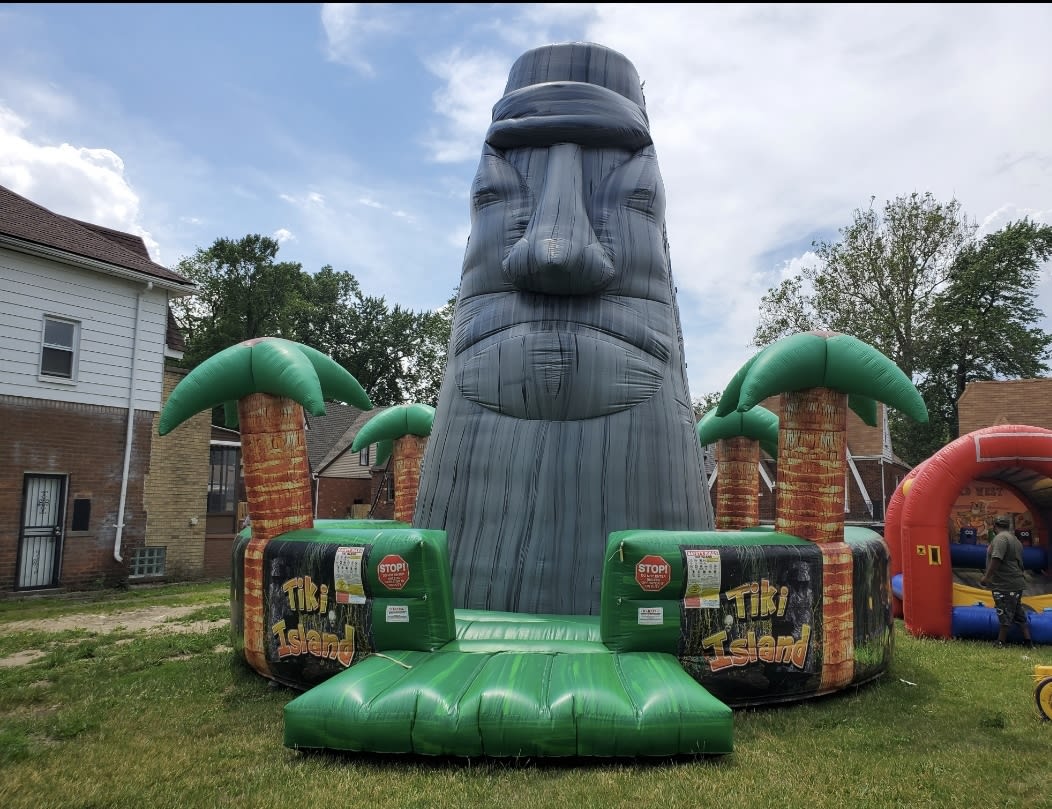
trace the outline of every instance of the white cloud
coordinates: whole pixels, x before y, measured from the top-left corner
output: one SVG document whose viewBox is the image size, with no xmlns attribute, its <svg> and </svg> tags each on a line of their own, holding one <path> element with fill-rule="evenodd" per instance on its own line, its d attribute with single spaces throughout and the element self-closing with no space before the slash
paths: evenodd
<svg viewBox="0 0 1052 809">
<path fill-rule="evenodd" d="M 1052 207 L 1052 53 L 1045 42 L 1052 11 L 1043 6 L 938 6 L 602 4 L 582 38 L 620 50 L 635 64 L 643 81 L 654 138 L 668 195 L 668 230 L 690 364 L 691 389 L 696 393 L 721 388 L 754 350 L 749 348 L 762 295 L 804 259 L 816 232 L 835 234 L 874 195 L 879 203 L 916 190 L 932 192 L 942 202 L 956 197 L 971 216 L 981 219 L 1006 205 L 1017 211 Z M 531 15 L 539 25 L 549 7 L 532 6 Z M 457 121 L 475 120 L 467 110 L 458 110 Z"/>
<path fill-rule="evenodd" d="M 458 162 L 478 159 L 482 148 L 483 138 L 491 120 L 491 107 L 502 95 L 512 60 L 503 55 L 487 52 L 468 54 L 456 48 L 430 60 L 427 65 L 429 71 L 444 82 L 442 88 L 434 94 L 434 111 L 439 117 L 440 125 L 430 133 L 426 147 L 437 162 Z"/>
<path fill-rule="evenodd" d="M 120 156 L 108 149 L 77 146 L 67 143 L 53 145 L 36 142 L 28 136 L 29 124 L 11 110 L 0 105 L 0 184 L 55 213 L 141 236 L 155 259 L 160 247 L 139 222 L 140 198 L 124 175 L 125 165 Z"/>
<path fill-rule="evenodd" d="M 322 4 L 321 19 L 326 36 L 327 56 L 330 60 L 344 64 L 367 76 L 375 75 L 375 69 L 365 54 L 366 45 L 379 35 L 397 30 L 396 20 L 402 13 L 385 3 L 365 4 L 355 3 L 351 4 Z"/>
<path fill-rule="evenodd" d="M 126 93 L 122 78 L 73 67 L 77 54 L 44 55 L 72 70 L 45 74 L 7 56 L 0 86 L 0 182 L 61 213 L 140 233 L 142 210 L 168 251 L 187 253 L 195 241 L 254 232 L 295 234 L 282 255 L 314 271 L 325 263 L 354 272 L 368 291 L 415 308 L 432 307 L 456 285 L 468 230 L 467 193 L 490 117 L 513 61 L 527 49 L 558 41 L 594 41 L 623 52 L 639 69 L 667 195 L 667 226 L 694 395 L 720 388 L 750 355 L 761 295 L 809 261 L 812 240 L 835 238 L 857 209 L 916 191 L 959 200 L 964 211 L 990 232 L 1027 213 L 1037 221 L 1052 221 L 1052 54 L 1046 43 L 1052 12 L 1047 5 L 726 5 L 722 4 L 501 4 L 485 5 L 343 4 L 322 5 L 321 18 L 328 58 L 399 87 L 406 81 L 418 82 L 403 99 L 418 108 L 368 107 L 382 82 L 372 83 L 352 105 L 332 94 L 316 103 L 305 89 L 302 108 L 318 115 L 286 119 L 241 151 L 221 138 L 194 140 L 177 122 L 157 120 Z M 389 143 L 412 159 L 373 159 L 368 136 L 389 125 Z M 315 134 L 353 130 L 346 151 Z M 1040 303 L 1052 312 L 1052 272 L 1045 268 Z M 346 113 L 358 104 L 371 110 L 368 128 Z M 310 82 L 310 54 L 289 54 Z M 306 120 L 312 134 L 295 129 Z"/>
<path fill-rule="evenodd" d="M 286 228 L 279 228 L 273 233 L 272 237 L 280 244 L 284 244 L 291 241 L 295 241 L 296 237 L 291 231 Z"/>
</svg>

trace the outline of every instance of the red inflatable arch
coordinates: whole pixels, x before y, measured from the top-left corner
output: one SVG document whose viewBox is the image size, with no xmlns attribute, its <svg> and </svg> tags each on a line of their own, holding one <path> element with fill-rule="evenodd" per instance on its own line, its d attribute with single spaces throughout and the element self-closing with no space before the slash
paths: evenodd
<svg viewBox="0 0 1052 809">
<path fill-rule="evenodd" d="M 902 573 L 902 588 L 901 612 L 907 629 L 913 636 L 951 638 L 953 583 L 948 535 L 948 517 L 959 492 L 970 480 L 1017 476 L 1022 471 L 1041 479 L 1052 478 L 1052 430 L 1024 425 L 999 425 L 978 430 L 962 436 L 913 469 L 900 484 L 889 502 L 885 522 L 885 537 L 891 557 L 891 576 Z"/>
<path fill-rule="evenodd" d="M 913 479 L 926 461 L 911 469 L 900 482 L 889 501 L 885 511 L 885 521 L 884 536 L 889 552 L 889 574 L 892 579 L 896 576 L 903 573 L 903 558 L 900 525 L 905 496 L 904 491 L 911 487 Z M 904 618 L 903 604 L 902 599 L 893 590 L 892 600 L 894 618 Z"/>
</svg>

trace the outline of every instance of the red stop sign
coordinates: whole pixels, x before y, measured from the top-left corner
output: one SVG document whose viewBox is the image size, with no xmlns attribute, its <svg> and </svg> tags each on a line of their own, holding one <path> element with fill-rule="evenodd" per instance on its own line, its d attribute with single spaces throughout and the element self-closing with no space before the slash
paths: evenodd
<svg viewBox="0 0 1052 809">
<path fill-rule="evenodd" d="M 646 555 L 637 564 L 635 570 L 635 579 L 641 588 L 646 591 L 659 591 L 669 584 L 671 575 L 671 567 L 664 558 L 654 555 Z"/>
<path fill-rule="evenodd" d="M 409 567 L 407 562 L 399 555 L 390 554 L 382 558 L 377 567 L 377 575 L 380 583 L 390 590 L 401 590 L 409 580 Z"/>
</svg>

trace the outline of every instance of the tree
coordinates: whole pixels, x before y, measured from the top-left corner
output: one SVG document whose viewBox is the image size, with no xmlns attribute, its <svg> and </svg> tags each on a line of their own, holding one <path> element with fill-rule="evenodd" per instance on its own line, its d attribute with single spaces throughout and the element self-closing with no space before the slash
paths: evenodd
<svg viewBox="0 0 1052 809">
<path fill-rule="evenodd" d="M 912 377 L 930 329 L 930 311 L 937 291 L 948 281 L 955 258 L 976 229 L 961 212 L 959 201 L 940 204 L 929 194 L 913 193 L 886 203 L 881 214 L 873 208 L 874 197 L 868 209 L 855 211 L 852 224 L 841 230 L 842 241 L 813 243 L 818 263 L 804 268 L 800 276 L 787 280 L 764 296 L 760 306 L 761 319 L 753 343 L 759 348 L 789 334 L 812 329 L 824 329 L 851 334 L 891 358 L 906 375 Z M 810 295 L 804 292 L 804 281 L 812 288 Z"/>
<path fill-rule="evenodd" d="M 948 286 L 938 294 L 931 315 L 931 328 L 920 386 L 941 427 L 933 442 L 915 447 L 925 458 L 959 436 L 959 417 L 957 404 L 969 381 L 1036 377 L 1048 371 L 1047 357 L 1052 343 L 1052 336 L 1035 325 L 1043 315 L 1035 304 L 1036 287 L 1039 281 L 1041 263 L 1052 258 L 1052 226 L 1040 225 L 1023 218 L 965 248 L 958 254 Z"/>
<path fill-rule="evenodd" d="M 958 436 L 957 403 L 968 381 L 1038 374 L 1046 369 L 1045 360 L 1050 345 L 1049 336 L 1033 325 L 1040 316 L 1033 303 L 1039 263 L 1049 257 L 1048 229 L 1023 220 L 979 241 L 956 199 L 942 205 L 929 194 L 914 193 L 888 202 L 879 214 L 871 203 L 867 210 L 856 210 L 852 224 L 842 230 L 839 243 L 814 243 L 817 262 L 768 291 L 761 301 L 759 325 L 752 341 L 760 348 L 797 331 L 824 329 L 850 334 L 885 353 L 917 385 L 929 406 L 929 423 L 916 423 L 891 413 L 889 424 L 897 454 L 910 464 L 918 463 Z"/>
<path fill-rule="evenodd" d="M 198 249 L 193 257 L 182 259 L 176 267 L 177 271 L 194 281 L 201 291 L 197 295 L 173 300 L 173 311 L 185 330 L 186 346 L 183 362 L 190 369 L 220 351 L 245 340 L 265 336 L 294 337 L 296 314 L 302 308 L 306 275 L 298 263 L 275 261 L 280 244 L 273 239 L 258 235 L 249 235 L 237 241 L 219 237 L 208 249 Z"/>
<path fill-rule="evenodd" d="M 426 441 L 432 430 L 435 410 L 427 404 L 415 403 L 388 408 L 370 419 L 360 430 L 352 442 L 351 451 L 358 452 L 374 443 L 381 446 L 390 445 L 390 449 L 378 450 L 376 463 L 384 463 L 390 458 L 394 467 L 395 487 L 394 520 L 407 523 L 412 523 L 419 486 L 419 475 Z"/>
<path fill-rule="evenodd" d="M 433 311 L 421 313 L 415 350 L 406 363 L 406 380 L 403 401 L 414 401 L 436 406 L 446 365 L 456 303 L 459 288 L 456 288 L 443 306 Z"/>
<path fill-rule="evenodd" d="M 707 412 L 697 424 L 696 433 L 702 446 L 717 442 L 717 477 L 716 528 L 721 529 L 740 529 L 759 525 L 759 468 L 761 448 L 773 457 L 777 457 L 778 431 L 778 416 L 761 406 L 757 405 L 743 413 L 735 411 L 719 417 L 714 409 Z"/>
<path fill-rule="evenodd" d="M 414 401 L 436 403 L 450 335 L 452 301 L 436 312 L 415 312 L 364 292 L 353 274 L 336 270 L 330 264 L 313 274 L 304 271 L 299 263 L 277 262 L 278 242 L 267 237 L 251 234 L 238 241 L 220 238 L 210 247 L 179 263 L 178 270 L 196 282 L 202 292 L 173 303 L 173 310 L 185 329 L 187 346 L 182 364 L 190 369 L 231 345 L 263 336 L 275 336 L 293 340 L 328 355 L 356 378 L 379 406 Z"/>
<path fill-rule="evenodd" d="M 700 421 L 706 414 L 713 410 L 718 406 L 722 392 L 718 391 L 707 393 L 699 397 L 695 397 L 692 401 L 692 406 L 694 417 L 696 422 Z"/>
</svg>

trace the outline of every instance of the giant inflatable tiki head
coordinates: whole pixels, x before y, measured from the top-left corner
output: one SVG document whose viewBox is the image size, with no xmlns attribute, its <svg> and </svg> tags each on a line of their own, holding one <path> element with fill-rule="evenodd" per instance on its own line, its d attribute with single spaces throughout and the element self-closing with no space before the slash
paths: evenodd
<svg viewBox="0 0 1052 809">
<path fill-rule="evenodd" d="M 539 612 L 597 612 L 602 556 L 609 531 L 636 528 L 707 530 L 712 520 L 686 380 L 679 323 L 665 237 L 664 192 L 637 71 L 623 55 L 593 43 L 571 43 L 530 50 L 515 62 L 503 97 L 496 104 L 471 194 L 471 233 L 465 256 L 446 374 L 423 467 L 415 524 L 448 531 L 457 606 Z"/>
</svg>

